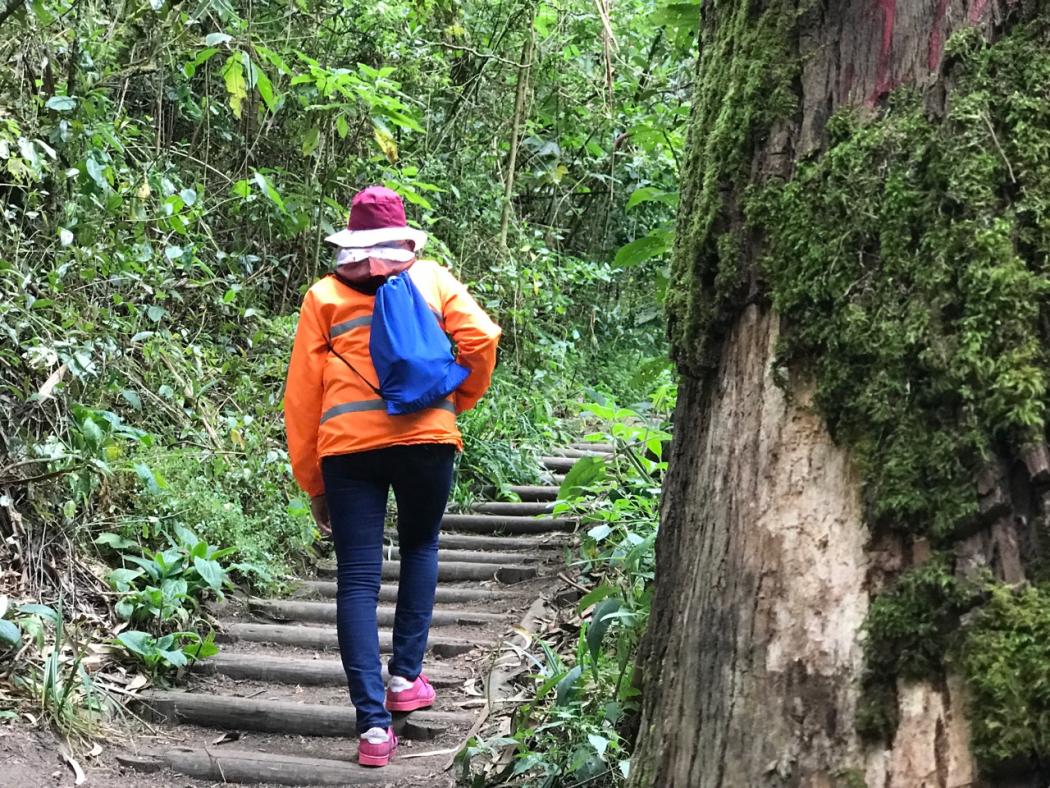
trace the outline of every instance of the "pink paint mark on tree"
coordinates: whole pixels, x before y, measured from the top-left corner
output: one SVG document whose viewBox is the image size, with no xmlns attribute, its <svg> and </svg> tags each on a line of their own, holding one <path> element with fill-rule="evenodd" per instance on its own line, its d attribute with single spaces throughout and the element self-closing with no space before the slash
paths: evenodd
<svg viewBox="0 0 1050 788">
<path fill-rule="evenodd" d="M 938 0 L 929 39 L 928 58 L 928 67 L 930 71 L 936 71 L 939 67 L 943 53 L 944 43 L 944 37 L 943 24 L 949 0 Z"/>
<path fill-rule="evenodd" d="M 990 0 L 975 0 L 968 10 L 967 20 L 969 24 L 974 25 L 978 24 L 983 18 L 990 4 Z"/>
<path fill-rule="evenodd" d="M 892 42 L 895 22 L 896 6 L 896 0 L 876 0 L 876 6 L 882 17 L 882 31 L 881 42 L 877 62 L 875 87 L 872 94 L 865 103 L 872 107 L 884 95 L 892 89 L 893 85 L 891 69 Z"/>
</svg>

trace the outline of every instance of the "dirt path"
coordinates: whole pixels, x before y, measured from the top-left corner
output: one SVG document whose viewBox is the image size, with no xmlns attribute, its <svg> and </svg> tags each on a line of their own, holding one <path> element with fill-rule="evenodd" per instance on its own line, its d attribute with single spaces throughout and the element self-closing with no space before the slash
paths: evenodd
<svg viewBox="0 0 1050 788">
<path fill-rule="evenodd" d="M 453 786 L 454 770 L 447 767 L 484 708 L 487 679 L 498 692 L 498 670 L 492 668 L 500 647 L 537 599 L 551 595 L 553 580 L 564 565 L 564 548 L 572 544 L 575 522 L 550 516 L 558 478 L 591 447 L 574 446 L 544 460 L 547 485 L 515 488 L 521 503 L 481 502 L 468 514 L 448 514 L 443 522 L 437 602 L 425 670 L 438 692 L 434 709 L 394 715 L 402 746 L 388 768 L 368 769 L 357 766 L 354 711 L 349 702 L 336 639 L 333 566 L 321 564 L 315 578 L 304 579 L 288 598 L 244 600 L 225 609 L 220 616 L 225 641 L 221 654 L 197 667 L 187 687 L 174 691 L 153 691 L 143 696 L 140 713 L 158 724 L 158 735 L 137 738 L 111 765 L 121 785 L 147 779 L 152 786 L 188 786 L 232 782 L 260 785 L 348 785 Z M 398 565 L 396 544 L 385 555 L 379 611 L 381 650 L 389 651 Z"/>
</svg>

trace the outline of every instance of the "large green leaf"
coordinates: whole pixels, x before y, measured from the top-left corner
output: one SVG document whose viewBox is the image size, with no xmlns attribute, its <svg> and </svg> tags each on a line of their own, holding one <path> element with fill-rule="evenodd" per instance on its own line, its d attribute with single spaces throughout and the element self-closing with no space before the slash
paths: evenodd
<svg viewBox="0 0 1050 788">
<path fill-rule="evenodd" d="M 661 227 L 653 230 L 648 234 L 629 243 L 619 249 L 614 257 L 614 265 L 621 268 L 632 268 L 648 260 L 660 257 L 666 253 L 671 247 L 673 235 L 669 229 Z"/>
<path fill-rule="evenodd" d="M 603 476 L 605 472 L 605 459 L 600 457 L 584 457 L 577 461 L 568 472 L 559 489 L 558 499 L 568 500 L 577 497 L 581 489 L 589 485 Z"/>
<path fill-rule="evenodd" d="M 597 667 L 602 642 L 607 631 L 612 622 L 612 618 L 605 618 L 619 610 L 622 605 L 622 599 L 609 597 L 603 600 L 597 605 L 592 615 L 591 622 L 587 630 L 586 637 L 587 644 L 591 654 L 593 664 Z"/>
<path fill-rule="evenodd" d="M 145 658 L 155 647 L 153 638 L 149 633 L 133 630 L 129 630 L 119 634 L 116 639 L 118 643 L 124 646 L 127 650 L 136 655 Z"/>
<path fill-rule="evenodd" d="M 582 667 L 578 665 L 570 670 L 557 684 L 555 692 L 555 704 L 558 706 L 563 706 L 567 704 L 572 696 L 573 690 L 576 683 L 582 674 Z"/>
<path fill-rule="evenodd" d="M 13 647 L 18 645 L 21 641 L 22 633 L 19 627 L 13 622 L 8 620 L 0 619 L 0 646 Z"/>
<path fill-rule="evenodd" d="M 222 586 L 225 578 L 225 573 L 221 566 L 216 561 L 195 557 L 193 563 L 198 573 L 208 586 L 215 591 L 221 591 Z"/>
</svg>

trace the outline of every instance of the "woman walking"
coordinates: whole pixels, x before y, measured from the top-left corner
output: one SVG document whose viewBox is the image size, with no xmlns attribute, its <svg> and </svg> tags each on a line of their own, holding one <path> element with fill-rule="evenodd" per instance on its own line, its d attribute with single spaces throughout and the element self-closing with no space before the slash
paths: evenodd
<svg viewBox="0 0 1050 788">
<path fill-rule="evenodd" d="M 453 275 L 439 264 L 415 258 L 426 242 L 426 233 L 407 226 L 401 197 L 387 188 L 371 187 L 354 196 L 347 228 L 325 239 L 335 248 L 335 272 L 314 284 L 304 298 L 287 377 L 284 411 L 294 478 L 311 498 L 311 510 L 319 528 L 333 537 L 337 561 L 337 625 L 340 650 L 360 734 L 359 764 L 385 766 L 397 747 L 389 713 L 431 707 L 436 694 L 421 671 L 436 591 L 438 535 L 451 486 L 455 451 L 463 449 L 455 415 L 473 407 L 490 385 L 500 331 Z M 412 387 L 414 381 L 395 379 L 418 360 L 409 358 L 390 364 L 387 351 L 419 346 L 398 341 L 398 332 L 426 336 L 436 328 L 418 323 L 432 318 L 456 344 L 455 362 L 449 354 L 434 386 L 428 381 L 423 395 L 398 404 L 388 392 Z M 382 680 L 376 613 L 381 577 L 384 521 L 390 487 L 396 496 L 400 574 L 387 687 Z M 409 310 L 396 297 L 406 289 L 429 309 Z"/>
</svg>

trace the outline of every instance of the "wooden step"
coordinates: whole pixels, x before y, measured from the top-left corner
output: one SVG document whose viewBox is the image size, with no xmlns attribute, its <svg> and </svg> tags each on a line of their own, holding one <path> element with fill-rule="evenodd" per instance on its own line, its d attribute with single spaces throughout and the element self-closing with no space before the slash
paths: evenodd
<svg viewBox="0 0 1050 788">
<path fill-rule="evenodd" d="M 166 691 L 150 691 L 140 695 L 139 704 L 143 716 L 155 721 L 241 731 L 246 730 L 307 736 L 342 736 L 356 738 L 356 712 L 349 703 L 331 706 L 287 701 L 255 699 L 219 695 Z M 407 714 L 394 715 L 394 731 L 407 738 L 428 739 L 459 726 L 470 726 L 475 716 L 468 713 L 421 710 Z"/>
<path fill-rule="evenodd" d="M 539 551 L 551 548 L 560 549 L 569 541 L 568 537 L 555 534 L 541 535 L 536 537 L 495 535 L 463 534 L 442 533 L 441 538 L 441 544 L 448 542 L 450 547 L 454 545 L 457 549 L 464 550 L 494 552 L 525 551 Z"/>
<path fill-rule="evenodd" d="M 223 642 L 235 642 L 239 641 L 280 645 L 319 650 L 337 650 L 339 646 L 336 628 L 285 624 L 234 623 L 224 625 L 217 639 Z M 469 652 L 479 645 L 486 645 L 487 638 L 472 637 L 468 640 L 463 637 L 449 637 L 431 634 L 428 640 L 428 650 L 437 657 L 449 657 Z M 379 644 L 381 652 L 389 654 L 392 649 L 392 632 L 388 630 L 379 630 Z"/>
<path fill-rule="evenodd" d="M 252 612 L 280 621 L 335 624 L 337 619 L 336 605 L 334 602 L 255 598 L 248 601 L 248 606 Z M 433 613 L 432 626 L 438 627 L 459 625 L 463 626 L 480 625 L 503 622 L 507 620 L 507 616 L 496 613 L 464 610 L 435 609 Z M 382 627 L 393 627 L 396 609 L 392 606 L 382 606 L 377 609 L 377 624 Z"/>
<path fill-rule="evenodd" d="M 558 491 L 558 487 L 551 485 L 516 485 L 509 487 L 510 492 L 514 493 L 523 501 L 553 501 L 557 499 Z"/>
<path fill-rule="evenodd" d="M 475 513 L 484 514 L 518 516 L 535 516 L 553 513 L 554 502 L 534 501 L 527 502 L 486 502 L 476 503 L 471 506 L 471 510 Z"/>
<path fill-rule="evenodd" d="M 609 451 L 600 451 L 588 449 L 570 448 L 563 449 L 556 449 L 551 451 L 552 456 L 579 458 L 590 457 L 609 458 L 613 456 Z"/>
<path fill-rule="evenodd" d="M 555 532 L 574 532 L 576 525 L 575 521 L 564 518 L 543 518 L 469 514 L 462 515 L 446 515 L 443 522 L 444 527 L 460 531 L 479 533 L 535 534 Z"/>
<path fill-rule="evenodd" d="M 606 453 L 615 453 L 616 447 L 609 443 L 591 442 L 572 442 L 569 447 L 573 449 L 583 450 Z"/>
<path fill-rule="evenodd" d="M 348 683 L 341 661 L 337 659 L 306 659 L 272 655 L 255 652 L 241 653 L 225 651 L 193 665 L 193 672 L 202 675 L 219 675 L 238 680 L 246 680 L 286 685 L 342 687 Z M 439 663 L 426 665 L 425 672 L 430 683 L 436 687 L 460 687 L 466 677 L 462 672 L 449 669 Z M 384 682 L 389 678 L 385 664 L 383 670 Z"/>
<path fill-rule="evenodd" d="M 448 582 L 496 580 L 502 583 L 511 584 L 535 577 L 537 573 L 537 567 L 529 565 L 515 565 L 507 566 L 485 563 L 438 563 L 438 581 Z M 400 575 L 400 561 L 382 561 L 382 580 L 397 580 Z M 317 574 L 322 577 L 334 577 L 337 571 L 335 563 L 325 562 L 317 564 Z"/>
<path fill-rule="evenodd" d="M 441 604 L 465 604 L 476 603 L 493 605 L 499 610 L 502 603 L 509 607 L 515 600 L 515 592 L 509 588 L 480 587 L 476 585 L 469 587 L 451 587 L 439 585 L 436 591 L 436 603 Z M 335 598 L 337 591 L 337 585 L 335 581 L 312 580 L 300 581 L 295 595 L 312 597 Z M 379 600 L 389 602 L 397 601 L 397 584 L 381 584 Z"/>
<path fill-rule="evenodd" d="M 153 750 L 143 754 L 118 754 L 117 759 L 123 766 L 145 773 L 154 773 L 166 768 L 188 777 L 219 783 L 282 785 L 350 786 L 372 784 L 396 785 L 405 783 L 420 773 L 412 769 L 408 761 L 399 763 L 396 759 L 382 769 L 364 767 L 352 761 L 308 757 L 251 750 L 228 749 L 224 746 L 207 748 L 177 747 Z"/>
<path fill-rule="evenodd" d="M 546 469 L 559 472 L 566 472 L 570 470 L 578 460 L 578 458 L 562 457 L 547 456 L 541 458 L 541 462 Z"/>
<path fill-rule="evenodd" d="M 439 550 L 438 557 L 440 563 L 450 564 L 461 563 L 481 563 L 503 565 L 509 565 L 523 562 L 527 563 L 541 561 L 544 557 L 536 553 L 514 552 L 504 552 L 497 549 L 485 549 L 479 550 L 457 549 L 455 550 Z M 383 549 L 383 558 L 390 560 L 399 560 L 401 551 L 395 546 L 391 548 L 387 547 Z"/>
</svg>

